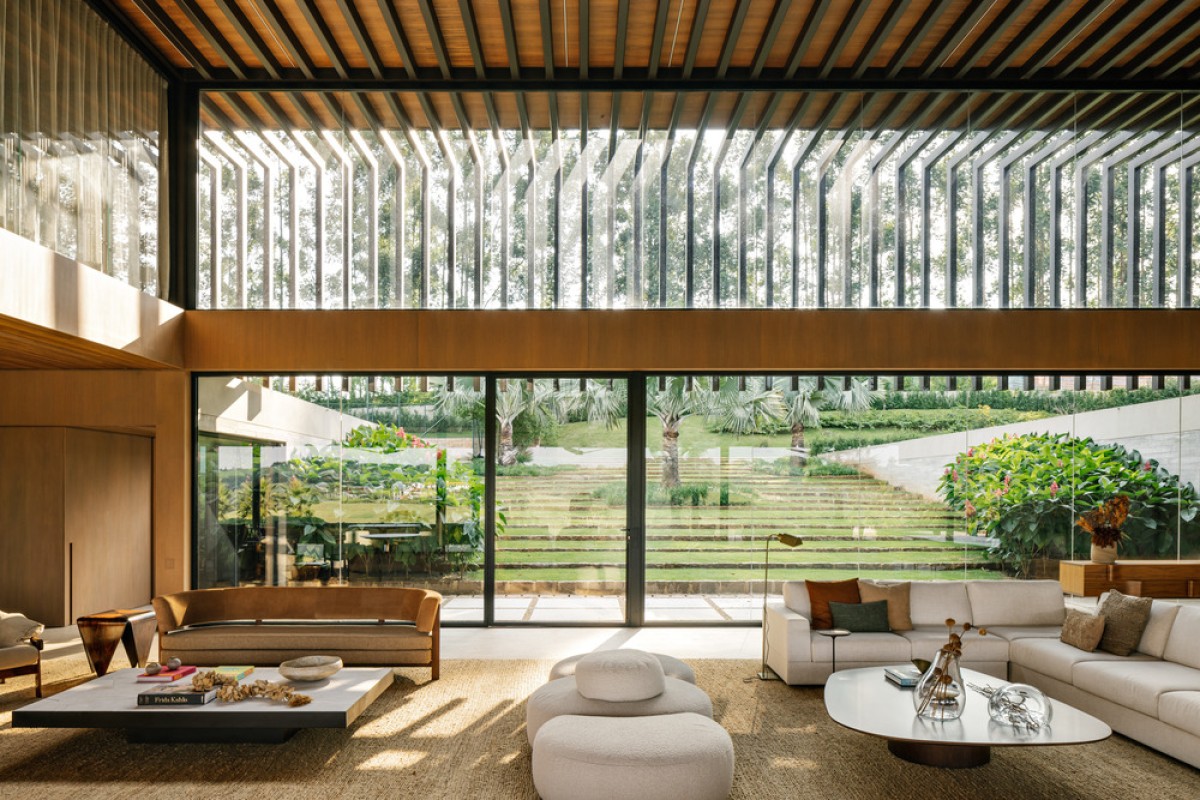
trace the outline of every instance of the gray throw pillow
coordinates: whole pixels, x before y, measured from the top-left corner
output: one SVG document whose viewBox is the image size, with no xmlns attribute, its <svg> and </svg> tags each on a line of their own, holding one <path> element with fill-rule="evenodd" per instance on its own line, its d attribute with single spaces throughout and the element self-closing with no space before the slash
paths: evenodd
<svg viewBox="0 0 1200 800">
<path fill-rule="evenodd" d="M 830 607 L 833 620 L 833 626 L 854 632 L 890 632 L 888 620 L 888 604 L 886 600 L 861 603 L 848 603 L 830 602 Z"/>
<path fill-rule="evenodd" d="M 1101 604 L 1098 613 L 1105 618 L 1104 630 L 1098 649 L 1120 656 L 1128 656 L 1135 650 L 1139 643 L 1150 616 L 1152 599 L 1125 595 L 1114 589 L 1110 590 Z"/>
</svg>

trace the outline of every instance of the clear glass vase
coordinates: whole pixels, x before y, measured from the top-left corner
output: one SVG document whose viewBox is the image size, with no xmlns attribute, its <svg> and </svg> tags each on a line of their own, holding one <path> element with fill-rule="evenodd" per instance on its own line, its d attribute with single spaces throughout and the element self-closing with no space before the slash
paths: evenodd
<svg viewBox="0 0 1200 800">
<path fill-rule="evenodd" d="M 960 718 L 965 704 L 966 695 L 957 656 L 945 650 L 939 650 L 930 666 L 918 681 L 913 694 L 914 706 L 919 716 L 937 720 L 950 720 Z"/>
</svg>

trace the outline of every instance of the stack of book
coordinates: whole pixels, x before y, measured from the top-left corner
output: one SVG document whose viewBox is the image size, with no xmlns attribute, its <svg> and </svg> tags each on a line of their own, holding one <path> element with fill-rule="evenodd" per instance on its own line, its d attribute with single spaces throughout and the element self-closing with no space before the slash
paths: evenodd
<svg viewBox="0 0 1200 800">
<path fill-rule="evenodd" d="M 916 667 L 912 665 L 897 665 L 884 668 L 884 672 L 887 679 L 900 686 L 908 688 L 915 687 L 922 674 L 920 670 Z"/>
</svg>

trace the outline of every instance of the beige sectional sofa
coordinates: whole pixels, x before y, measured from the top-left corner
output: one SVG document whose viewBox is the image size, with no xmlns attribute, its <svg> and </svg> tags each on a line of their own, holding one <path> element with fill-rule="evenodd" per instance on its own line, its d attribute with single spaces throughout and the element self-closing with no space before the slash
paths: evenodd
<svg viewBox="0 0 1200 800">
<path fill-rule="evenodd" d="M 945 618 L 988 628 L 989 636 L 980 636 L 973 631 L 964 636 L 962 665 L 1004 679 L 1032 684 L 1053 697 L 1104 720 L 1113 730 L 1200 768 L 1200 608 L 1154 600 L 1151 617 L 1134 654 L 1124 657 L 1101 651 L 1086 652 L 1059 641 L 1066 606 L 1058 581 L 913 581 L 909 600 L 914 631 L 891 633 L 855 633 L 837 640 L 838 669 L 905 663 L 913 658 L 929 659 L 946 639 Z M 808 594 L 803 581 L 785 583 L 783 603 L 768 603 L 765 618 L 769 666 L 789 684 L 822 684 L 830 673 L 831 641 L 811 629 Z"/>
<path fill-rule="evenodd" d="M 184 663 L 203 666 L 236 664 L 271 665 L 309 654 L 339 655 L 346 665 L 430 666 L 434 681 L 439 678 L 440 594 L 423 589 L 384 587 L 240 587 L 186 591 L 153 598 L 157 618 L 160 660 L 179 657 Z"/>
</svg>

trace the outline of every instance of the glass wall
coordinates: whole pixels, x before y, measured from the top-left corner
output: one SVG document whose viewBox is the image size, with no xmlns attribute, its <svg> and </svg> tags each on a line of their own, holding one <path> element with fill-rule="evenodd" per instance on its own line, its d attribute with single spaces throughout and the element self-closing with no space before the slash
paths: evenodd
<svg viewBox="0 0 1200 800">
<path fill-rule="evenodd" d="M 627 385 L 625 380 L 507 379 L 498 382 L 496 398 L 497 451 L 496 458 L 496 504 L 503 516 L 497 520 L 495 589 L 496 621 L 579 622 L 623 623 L 626 619 L 627 484 Z"/>
<path fill-rule="evenodd" d="M 1187 378 L 1155 376 L 740 376 L 668 375 L 645 377 L 645 419 L 635 430 L 629 425 L 631 378 L 415 377 L 375 376 L 293 378 L 206 377 L 198 379 L 196 585 L 382 584 L 433 587 L 447 595 L 446 621 L 517 623 L 755 623 L 764 592 L 779 593 L 782 580 L 866 578 L 888 580 L 1057 578 L 1062 561 L 1092 559 L 1090 527 L 1116 528 L 1120 560 L 1200 558 L 1200 398 Z M 1194 590 L 1183 584 L 1148 589 L 1167 596 L 1186 596 Z M 489 425 L 495 445 L 490 466 L 485 448 Z M 485 418 L 488 392 L 494 391 L 494 417 Z M 490 529 L 494 568 L 486 569 Z M 494 488 L 494 518 L 489 520 L 489 488 Z M 640 493 L 629 481 L 645 471 Z"/>
<path fill-rule="evenodd" d="M 581 130 L 578 116 L 546 117 L 547 95 L 490 94 L 500 118 L 487 116 L 477 94 L 206 93 L 200 146 L 199 305 L 205 308 L 514 308 L 771 307 L 1058 308 L 1195 306 L 1196 96 L 1177 94 L 1020 96 L 986 93 L 802 94 L 718 96 L 715 107 L 739 106 L 746 113 L 703 127 L 691 105 L 651 104 L 643 133 L 624 125 Z M 519 127 L 503 122 L 528 100 L 529 119 Z M 926 122 L 898 109 L 927 109 Z M 464 129 L 454 103 L 461 103 L 470 124 Z"/>
<path fill-rule="evenodd" d="M 3 138 L 0 174 L 0 227 L 104 272 L 147 292 L 165 294 L 165 282 L 160 280 L 160 253 L 167 249 L 159 239 L 160 142 L 165 111 L 165 81 L 84 3 L 7 0 L 0 4 L 0 73 L 5 75 L 0 100 L 0 134 Z"/>
<path fill-rule="evenodd" d="M 236 585 L 411 585 L 434 589 L 446 596 L 442 620 L 481 621 L 484 526 L 482 399 L 475 380 L 356 376 L 309 378 L 204 377 L 198 379 L 196 586 L 205 587 Z"/>
</svg>

